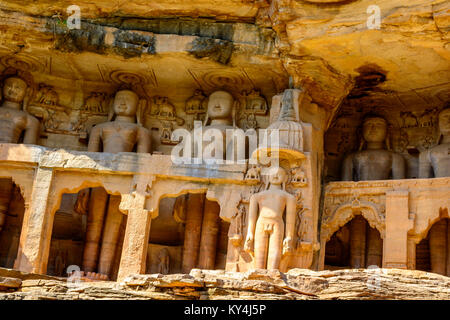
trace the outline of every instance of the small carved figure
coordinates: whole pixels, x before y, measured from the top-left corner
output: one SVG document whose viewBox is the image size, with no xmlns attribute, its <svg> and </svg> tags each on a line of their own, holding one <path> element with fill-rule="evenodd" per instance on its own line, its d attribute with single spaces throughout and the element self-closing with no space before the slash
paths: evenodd
<svg viewBox="0 0 450 320">
<path fill-rule="evenodd" d="M 158 111 L 157 115 L 158 117 L 170 119 L 175 117 L 176 115 L 175 111 L 175 107 L 169 102 L 167 97 L 156 97 L 155 100 L 158 106 Z"/>
<path fill-rule="evenodd" d="M 245 180 L 255 180 L 259 181 L 260 179 L 261 168 L 255 165 L 253 165 L 247 172 L 245 176 Z"/>
<path fill-rule="evenodd" d="M 246 112 L 247 112 L 259 115 L 265 115 L 267 111 L 267 103 L 264 97 L 262 97 L 259 91 L 254 89 L 247 94 L 248 93 L 244 91 L 243 90 L 242 95 L 246 97 L 245 113 Z"/>
<path fill-rule="evenodd" d="M 106 99 L 107 95 L 106 93 L 98 92 L 91 92 L 90 96 L 86 99 L 85 104 L 83 110 L 94 113 L 98 113 L 102 114 L 103 113 L 107 113 L 105 106 Z"/>
<path fill-rule="evenodd" d="M 231 219 L 232 221 L 229 232 L 229 236 L 233 244 L 233 245 L 237 246 L 240 245 L 243 237 L 243 230 L 244 220 L 246 213 L 245 205 L 241 202 L 236 209 L 235 214 Z"/>
<path fill-rule="evenodd" d="M 250 252 L 254 252 L 255 260 L 255 267 L 262 269 L 277 269 L 279 268 L 282 255 L 292 252 L 293 248 L 293 239 L 295 227 L 296 209 L 296 200 L 294 196 L 284 190 L 284 185 L 287 180 L 287 176 L 286 171 L 282 168 L 272 168 L 269 178 L 269 189 L 252 195 L 250 199 L 248 227 L 244 250 Z M 286 210 L 286 224 L 283 220 L 283 214 Z"/>
<path fill-rule="evenodd" d="M 306 176 L 304 172 L 301 168 L 293 168 L 291 171 L 291 176 L 292 176 L 291 180 L 291 184 L 295 186 L 296 187 L 301 187 L 306 185 L 307 184 L 307 180 Z"/>
<path fill-rule="evenodd" d="M 195 89 L 194 95 L 187 100 L 185 106 L 185 110 L 186 114 L 196 114 L 196 115 L 207 112 L 206 111 L 206 107 L 205 103 L 206 101 L 206 97 L 203 93 L 202 90 L 197 89 L 196 91 Z"/>
<path fill-rule="evenodd" d="M 54 266 L 54 271 L 57 276 L 63 276 L 63 275 L 66 265 L 67 252 L 64 252 L 66 251 L 62 249 L 58 249 L 57 252 L 55 259 Z"/>
<path fill-rule="evenodd" d="M 418 126 L 418 122 L 417 118 L 412 112 L 408 111 L 403 111 L 401 112 L 400 113 L 400 117 L 402 118 L 403 122 L 403 128 L 411 128 L 416 127 Z"/>
<path fill-rule="evenodd" d="M 158 256 L 158 270 L 157 272 L 161 274 L 169 274 L 170 260 L 169 252 L 167 248 L 163 248 L 159 251 Z"/>
<path fill-rule="evenodd" d="M 43 83 L 39 83 L 39 90 L 37 96 L 37 101 L 41 104 L 49 105 L 52 106 L 56 106 L 58 103 L 59 98 L 57 93 L 54 91 L 52 86 L 47 85 Z"/>
<path fill-rule="evenodd" d="M 436 108 L 432 108 L 430 109 L 426 109 L 423 114 L 419 117 L 418 121 L 419 123 L 419 127 L 434 127 L 435 123 L 435 117 L 438 111 L 438 109 Z"/>
</svg>

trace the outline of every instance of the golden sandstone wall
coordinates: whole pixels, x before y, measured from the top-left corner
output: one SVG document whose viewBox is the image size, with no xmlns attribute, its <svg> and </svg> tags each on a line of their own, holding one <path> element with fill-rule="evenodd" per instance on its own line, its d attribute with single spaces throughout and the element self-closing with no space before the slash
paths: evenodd
<svg viewBox="0 0 450 320">
<path fill-rule="evenodd" d="M 107 1 L 77 1 L 80 11 L 80 28 L 70 28 L 69 1 L 5 1 L 0 4 L 1 141 L 0 148 L 0 266 L 24 271 L 66 277 L 69 265 L 84 272 L 84 280 L 122 280 L 133 274 L 158 273 L 187 273 L 194 268 L 245 272 L 254 268 L 275 268 L 284 272 L 297 268 L 316 270 L 379 267 L 430 271 L 450 275 L 449 172 L 449 120 L 450 64 L 448 51 L 449 1 L 304 1 L 296 0 L 230 1 L 172 1 L 111 3 Z M 243 163 L 214 165 L 173 163 L 170 156 L 178 141 L 172 137 L 176 129 L 194 130 L 194 121 L 202 121 L 203 128 L 279 129 L 285 134 L 282 145 L 272 145 L 270 150 L 279 151 L 280 183 L 264 172 L 264 166 L 248 163 L 254 150 L 248 150 Z M 373 19 L 372 5 L 376 5 L 380 14 L 380 28 L 370 28 Z M 222 92 L 217 103 L 225 115 L 214 115 L 216 91 Z M 269 207 L 278 217 L 258 219 L 266 214 Z"/>
</svg>

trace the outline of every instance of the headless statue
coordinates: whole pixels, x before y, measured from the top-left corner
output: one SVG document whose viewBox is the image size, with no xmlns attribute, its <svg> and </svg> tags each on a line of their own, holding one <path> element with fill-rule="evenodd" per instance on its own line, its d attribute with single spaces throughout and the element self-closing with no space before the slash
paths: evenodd
<svg viewBox="0 0 450 320">
<path fill-rule="evenodd" d="M 107 276 L 111 275 L 115 255 L 117 248 L 123 215 L 118 208 L 122 197 L 114 195 L 109 196 L 103 188 L 92 188 L 88 209 L 88 222 L 83 260 L 83 270 L 87 272 L 96 272 Z M 114 121 L 105 122 L 95 126 L 92 130 L 88 146 L 88 151 L 113 153 L 126 152 L 131 152 L 136 148 L 138 153 L 150 153 L 151 140 L 149 131 L 136 122 L 136 116 L 139 99 L 134 92 L 127 90 L 117 91 L 113 104 L 113 111 L 116 117 Z"/>
<path fill-rule="evenodd" d="M 420 154 L 419 165 L 419 178 L 444 177 L 450 177 L 450 108 L 446 108 L 440 112 L 438 119 L 438 123 L 440 135 L 440 140 L 438 145 Z"/>
<path fill-rule="evenodd" d="M 342 173 L 342 181 L 349 181 L 374 180 L 385 180 L 390 178 L 395 179 L 405 179 L 405 167 L 404 158 L 399 154 L 385 149 L 385 144 L 387 133 L 387 121 L 380 117 L 374 116 L 365 119 L 363 125 L 363 138 L 367 145 L 365 150 L 361 150 L 346 157 L 344 161 Z"/>
<path fill-rule="evenodd" d="M 404 158 L 399 154 L 385 149 L 385 144 L 387 133 L 387 124 L 385 119 L 377 116 L 370 116 L 365 119 L 363 123 L 363 136 L 366 149 L 349 155 L 344 161 L 342 171 L 342 180 L 346 181 L 377 180 L 383 180 L 391 178 L 396 179 L 401 179 L 405 178 L 405 167 Z M 363 268 L 373 264 L 381 268 L 382 246 L 381 240 L 377 236 L 376 232 L 367 232 L 366 224 L 363 218 L 358 219 L 353 219 L 350 223 L 350 234 L 351 238 L 350 253 L 350 263 L 352 268 Z"/>
<path fill-rule="evenodd" d="M 245 243 L 244 250 L 251 253 L 254 252 L 255 262 L 255 267 L 259 269 L 279 269 L 281 259 L 283 254 L 293 251 L 293 238 L 295 230 L 296 206 L 296 201 L 294 196 L 284 190 L 283 187 L 287 179 L 287 175 L 284 169 L 280 168 L 273 168 L 269 178 L 269 189 L 252 195 L 250 199 L 248 229 Z M 283 220 L 283 215 L 286 211 L 286 226 Z"/>
<path fill-rule="evenodd" d="M 3 91 L 3 100 L 0 109 L 0 143 L 18 143 L 23 134 L 23 144 L 36 144 L 39 132 L 39 121 L 34 117 L 22 110 L 23 106 L 23 102 L 27 91 L 27 85 L 25 81 L 18 77 L 9 77 L 4 82 Z M 9 204 L 12 194 L 13 184 L 11 180 L 2 180 L 0 182 L 0 233 L 6 223 L 6 215 L 9 208 Z"/>
<path fill-rule="evenodd" d="M 446 108 L 439 113 L 438 122 L 440 136 L 438 145 L 421 153 L 419 160 L 419 178 L 444 177 L 450 177 L 450 108 Z M 450 276 L 450 226 L 449 219 L 444 219 L 439 221 L 430 229 L 429 236 L 431 271 L 440 274 Z"/>
</svg>

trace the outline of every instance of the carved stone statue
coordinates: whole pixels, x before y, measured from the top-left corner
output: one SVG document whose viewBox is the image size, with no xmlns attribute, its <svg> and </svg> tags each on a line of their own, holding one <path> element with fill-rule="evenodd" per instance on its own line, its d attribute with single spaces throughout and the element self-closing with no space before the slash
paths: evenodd
<svg viewBox="0 0 450 320">
<path fill-rule="evenodd" d="M 109 196 L 102 187 L 92 189 L 88 209 L 88 223 L 85 247 L 83 257 L 83 270 L 87 272 L 94 272 L 98 269 L 98 273 L 109 276 L 111 273 L 115 254 L 118 243 L 120 227 L 124 216 L 119 210 L 120 196 L 113 195 Z M 88 147 L 88 151 L 97 152 L 101 151 L 110 153 L 131 152 L 136 148 L 137 152 L 142 153 L 150 152 L 150 135 L 147 129 L 136 123 L 136 115 L 139 102 L 139 98 L 134 92 L 127 90 L 121 90 L 116 93 L 110 118 L 116 117 L 114 121 L 102 123 L 94 127 L 91 133 Z M 81 192 L 78 197 L 84 197 L 85 193 Z"/>
<path fill-rule="evenodd" d="M 0 143 L 19 143 L 20 136 L 24 133 L 23 143 L 28 144 L 36 144 L 37 142 L 39 130 L 39 121 L 34 117 L 22 110 L 22 106 L 27 90 L 27 85 L 25 81 L 18 77 L 10 77 L 5 80 L 2 92 L 3 92 L 3 100 L 0 109 Z"/>
<path fill-rule="evenodd" d="M 161 274 L 168 274 L 169 272 L 169 268 L 170 260 L 169 251 L 166 249 L 168 248 L 164 248 L 159 251 L 158 256 L 159 261 L 158 264 L 158 270 L 157 272 Z"/>
<path fill-rule="evenodd" d="M 151 144 L 150 132 L 140 124 L 136 124 L 136 117 L 139 100 L 138 96 L 133 91 L 127 90 L 121 90 L 116 93 L 113 104 L 113 109 L 110 115 L 110 121 L 115 114 L 115 120 L 96 125 L 92 130 L 89 141 L 88 151 L 97 152 L 103 151 L 111 153 L 128 152 L 132 152 L 136 145 L 138 153 L 146 153 L 150 152 Z M 101 147 L 103 144 L 103 150 Z"/>
<path fill-rule="evenodd" d="M 342 171 L 342 180 L 346 181 L 377 180 L 383 180 L 391 178 L 396 179 L 401 179 L 405 178 L 405 164 L 404 159 L 401 155 L 386 149 L 385 143 L 387 135 L 387 124 L 385 119 L 377 116 L 368 116 L 363 123 L 363 142 L 361 145 L 361 149 L 366 145 L 366 150 L 361 150 L 348 156 L 344 160 Z"/>
<path fill-rule="evenodd" d="M 19 143 L 20 138 L 23 134 L 23 143 L 28 144 L 36 144 L 39 132 L 39 121 L 34 117 L 22 110 L 24 101 L 27 91 L 27 83 L 19 77 L 9 77 L 4 82 L 2 93 L 3 99 L 0 109 L 0 143 Z M 0 200 L 0 233 L 3 228 L 6 220 L 6 213 L 7 213 L 12 193 L 13 185 L 11 180 L 0 180 L 0 190 L 3 191 Z"/>
<path fill-rule="evenodd" d="M 293 251 L 293 239 L 295 230 L 296 210 L 296 200 L 294 196 L 285 191 L 283 187 L 287 180 L 287 175 L 285 169 L 280 168 L 273 168 L 269 178 L 269 189 L 252 195 L 250 198 L 249 213 L 249 220 L 247 234 L 244 249 L 249 252 L 254 252 L 255 260 L 255 267 L 262 269 L 278 269 L 283 254 Z M 286 211 L 286 224 L 283 220 L 283 215 Z"/>
<path fill-rule="evenodd" d="M 228 145 L 226 143 L 226 130 L 235 128 L 234 114 L 235 108 L 235 101 L 232 95 L 225 91 L 215 91 L 209 96 L 207 108 L 207 114 L 203 128 L 203 134 L 204 136 L 208 129 L 217 129 L 222 132 L 223 140 L 223 157 L 218 156 L 215 158 L 220 158 L 225 159 L 227 152 L 231 152 L 233 145 L 232 139 Z M 194 146 L 194 152 L 196 156 L 200 156 L 198 154 L 197 146 Z M 203 152 L 207 144 L 209 143 L 203 143 Z"/>
<path fill-rule="evenodd" d="M 426 151 L 422 152 L 420 156 L 419 176 L 420 178 L 441 177 L 450 177 L 450 108 L 446 108 L 441 111 L 438 118 L 438 123 L 440 135 L 439 138 L 439 144 Z"/>
</svg>

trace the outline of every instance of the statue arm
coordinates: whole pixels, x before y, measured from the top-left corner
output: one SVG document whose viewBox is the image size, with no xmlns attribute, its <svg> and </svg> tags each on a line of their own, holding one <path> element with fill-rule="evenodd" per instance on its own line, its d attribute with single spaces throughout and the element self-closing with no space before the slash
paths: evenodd
<svg viewBox="0 0 450 320">
<path fill-rule="evenodd" d="M 429 149 L 425 151 L 421 152 L 419 156 L 419 178 L 431 178 L 432 176 L 432 168 L 431 163 L 429 159 Z"/>
<path fill-rule="evenodd" d="M 37 144 L 37 142 L 39 134 L 39 128 L 40 124 L 38 120 L 35 118 L 31 116 L 29 116 L 27 120 L 27 127 L 25 131 L 24 140 L 23 144 Z"/>
<path fill-rule="evenodd" d="M 392 169 L 392 177 L 394 180 L 397 179 L 405 179 L 406 174 L 405 173 L 405 162 L 403 156 L 402 156 L 398 154 L 394 154 L 393 158 Z"/>
<path fill-rule="evenodd" d="M 256 195 L 253 195 L 250 197 L 249 210 L 248 229 L 245 243 L 244 248 L 246 251 L 251 252 L 253 251 L 253 245 L 256 223 L 258 211 L 258 205 Z"/>
<path fill-rule="evenodd" d="M 286 238 L 288 238 L 293 239 L 295 231 L 296 210 L 296 201 L 294 197 L 293 196 L 289 196 L 287 200 L 286 207 Z"/>
<path fill-rule="evenodd" d="M 344 160 L 342 168 L 342 181 L 352 181 L 353 179 L 353 155 L 348 155 Z"/>
<path fill-rule="evenodd" d="M 101 130 L 99 127 L 95 126 L 92 130 L 89 138 L 88 149 L 89 152 L 100 152 L 101 136 Z"/>
<path fill-rule="evenodd" d="M 142 127 L 138 129 L 137 149 L 137 153 L 150 153 L 151 151 L 151 139 L 150 134 L 148 130 Z"/>
</svg>

